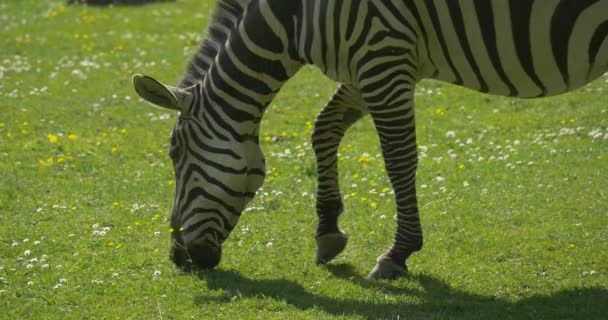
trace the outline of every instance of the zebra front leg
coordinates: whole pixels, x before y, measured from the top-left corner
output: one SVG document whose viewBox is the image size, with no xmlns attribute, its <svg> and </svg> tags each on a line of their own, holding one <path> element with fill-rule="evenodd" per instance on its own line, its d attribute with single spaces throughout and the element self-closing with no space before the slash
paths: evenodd
<svg viewBox="0 0 608 320">
<path fill-rule="evenodd" d="M 370 93 L 362 93 L 371 114 L 379 136 L 386 169 L 394 190 L 397 210 L 397 229 L 393 245 L 388 251 L 378 257 L 376 266 L 367 277 L 377 279 L 396 278 L 407 274 L 406 260 L 412 253 L 421 249 L 423 241 L 416 196 L 415 182 L 417 163 L 416 136 L 413 98 L 414 84 L 412 77 L 406 76 L 395 79 L 386 79 L 385 82 L 391 87 L 378 90 L 375 86 L 375 91 Z"/>
<path fill-rule="evenodd" d="M 322 264 L 327 263 L 345 249 L 348 237 L 338 226 L 338 216 L 344 211 L 338 181 L 337 153 L 339 145 L 347 129 L 367 113 L 363 106 L 359 93 L 351 87 L 342 84 L 330 101 L 323 109 L 317 117 L 312 135 L 312 143 L 317 160 L 318 180 L 316 209 L 318 217 L 318 224 L 316 232 L 317 250 L 316 264 Z"/>
</svg>

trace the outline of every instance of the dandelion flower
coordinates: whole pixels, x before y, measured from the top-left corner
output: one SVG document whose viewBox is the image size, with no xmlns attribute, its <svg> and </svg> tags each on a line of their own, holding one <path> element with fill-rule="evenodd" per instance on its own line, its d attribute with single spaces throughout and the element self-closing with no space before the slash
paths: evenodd
<svg viewBox="0 0 608 320">
<path fill-rule="evenodd" d="M 53 134 L 49 134 L 47 135 L 48 141 L 52 144 L 57 144 L 58 142 L 58 136 Z"/>
<path fill-rule="evenodd" d="M 78 139 L 78 136 L 76 134 L 72 133 L 71 132 L 68 136 L 68 139 L 72 141 L 74 141 Z"/>
</svg>

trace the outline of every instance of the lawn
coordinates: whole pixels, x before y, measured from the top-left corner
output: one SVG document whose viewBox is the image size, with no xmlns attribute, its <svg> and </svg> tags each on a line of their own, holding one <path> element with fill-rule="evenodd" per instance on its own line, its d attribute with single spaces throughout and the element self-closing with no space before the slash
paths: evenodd
<svg viewBox="0 0 608 320">
<path fill-rule="evenodd" d="M 268 169 L 267 181 L 224 246 L 224 259 L 217 270 L 195 274 L 180 273 L 169 260 L 169 212 L 175 187 L 167 148 L 175 113 L 149 106 L 138 98 L 131 87 L 131 74 L 142 73 L 175 84 L 199 41 L 214 1 L 187 0 L 143 6 L 111 7 L 67 7 L 59 0 L 8 0 L 0 2 L 0 319 L 514 319 L 605 319 L 608 311 L 608 77 L 604 77 L 577 92 L 549 99 L 519 100 L 488 96 L 436 82 L 423 81 L 416 95 L 420 161 L 417 184 L 425 241 L 425 249 L 409 258 L 410 276 L 397 280 L 372 281 L 365 279 L 377 256 L 390 246 L 395 228 L 393 195 L 382 165 L 377 136 L 368 117 L 350 129 L 340 150 L 341 181 L 346 209 L 340 223 L 351 236 L 347 250 L 325 268 L 314 265 L 314 241 L 316 168 L 309 138 L 314 117 L 337 87 L 312 67 L 306 67 L 286 85 L 267 112 L 260 131 Z"/>
</svg>

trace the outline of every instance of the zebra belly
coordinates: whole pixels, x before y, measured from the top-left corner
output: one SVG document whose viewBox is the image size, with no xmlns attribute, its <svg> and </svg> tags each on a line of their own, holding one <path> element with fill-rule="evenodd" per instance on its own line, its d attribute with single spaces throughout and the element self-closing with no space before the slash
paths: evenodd
<svg viewBox="0 0 608 320">
<path fill-rule="evenodd" d="M 599 77 L 608 70 L 608 0 L 586 1 L 562 0 L 540 0 L 536 1 L 506 0 L 477 1 L 471 0 L 452 1 L 418 0 L 418 5 L 422 26 L 427 38 L 427 61 L 421 61 L 424 65 L 434 68 L 431 78 L 437 79 L 489 94 L 527 98 L 557 95 L 580 87 Z"/>
</svg>

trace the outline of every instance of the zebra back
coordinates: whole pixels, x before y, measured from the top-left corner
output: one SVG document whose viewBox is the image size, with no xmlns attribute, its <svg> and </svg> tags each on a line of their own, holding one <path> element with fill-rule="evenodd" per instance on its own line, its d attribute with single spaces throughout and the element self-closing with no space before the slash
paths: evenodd
<svg viewBox="0 0 608 320">
<path fill-rule="evenodd" d="M 252 0 L 218 0 L 217 4 L 211 17 L 204 40 L 201 42 L 197 51 L 189 61 L 184 75 L 177 85 L 183 88 L 191 86 L 204 79 L 209 68 L 217 54 L 225 45 L 225 43 L 232 30 L 236 28 L 242 16 L 245 9 Z"/>
</svg>

